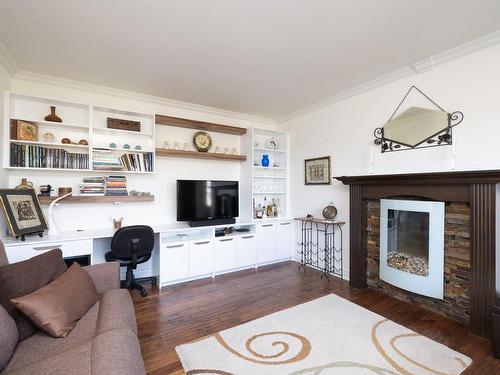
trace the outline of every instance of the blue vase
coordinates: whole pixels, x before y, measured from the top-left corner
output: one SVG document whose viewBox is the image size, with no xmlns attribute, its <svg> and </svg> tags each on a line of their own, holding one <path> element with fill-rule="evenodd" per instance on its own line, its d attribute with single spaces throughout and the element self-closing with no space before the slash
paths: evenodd
<svg viewBox="0 0 500 375">
<path fill-rule="evenodd" d="M 261 163 L 263 167 L 268 167 L 270 163 L 269 159 L 269 155 L 263 155 L 262 158 Z"/>
</svg>

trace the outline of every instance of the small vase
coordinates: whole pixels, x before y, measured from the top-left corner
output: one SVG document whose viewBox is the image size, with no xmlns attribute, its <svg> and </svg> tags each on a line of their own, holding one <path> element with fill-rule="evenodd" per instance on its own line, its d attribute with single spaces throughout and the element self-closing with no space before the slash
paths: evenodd
<svg viewBox="0 0 500 375">
<path fill-rule="evenodd" d="M 56 112 L 56 107 L 54 106 L 50 106 L 51 112 L 50 114 L 45 117 L 46 122 L 47 121 L 54 122 L 62 122 L 62 119 L 56 115 L 55 110 Z"/>
<path fill-rule="evenodd" d="M 269 156 L 270 155 L 263 155 L 262 158 L 261 163 L 263 167 L 268 167 L 270 163 Z"/>
</svg>

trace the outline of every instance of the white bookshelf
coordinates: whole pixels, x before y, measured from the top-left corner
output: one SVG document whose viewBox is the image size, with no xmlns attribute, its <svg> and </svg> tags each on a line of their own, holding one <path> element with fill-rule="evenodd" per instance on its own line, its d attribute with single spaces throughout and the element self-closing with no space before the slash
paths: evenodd
<svg viewBox="0 0 500 375">
<path fill-rule="evenodd" d="M 274 130 L 266 129 L 253 128 L 243 137 L 242 146 L 245 152 L 249 157 L 247 161 L 242 165 L 241 182 L 241 217 L 248 220 L 260 221 L 280 219 L 285 219 L 289 217 L 289 170 L 289 144 L 288 133 Z M 266 202 L 272 202 L 273 198 L 280 208 L 280 214 L 278 218 L 257 219 L 254 214 L 254 201 L 256 206 L 262 205 Z M 268 155 L 270 162 L 268 167 L 262 166 L 262 155 Z M 269 142 L 270 139 L 275 139 L 279 145 L 275 148 L 270 147 Z"/>
<path fill-rule="evenodd" d="M 153 174 L 155 170 L 155 137 L 154 114 L 150 114 L 100 106 L 86 103 L 75 103 L 52 98 L 45 98 L 14 93 L 5 93 L 5 108 L 3 150 L 4 168 L 16 170 L 40 170 L 73 172 L 112 173 Z M 88 168 L 48 168 L 37 166 L 30 167 L 15 165 L 11 159 L 11 145 L 38 146 L 53 149 L 62 149 L 68 152 L 88 155 Z M 137 154 L 140 161 L 151 152 L 152 171 L 134 171 L 106 169 L 94 170 L 94 153 L 95 149 L 103 149 L 117 159 L 124 154 Z M 13 120 L 20 120 L 37 124 L 38 130 L 38 141 L 27 141 L 11 139 L 10 125 Z M 138 121 L 142 124 L 139 132 L 107 128 L 107 117 Z M 64 122 L 51 122 L 44 119 L 50 112 L 50 106 L 55 106 L 57 114 Z M 53 142 L 47 142 L 44 135 L 49 132 L 55 137 Z M 62 144 L 63 137 L 71 140 L 72 144 Z M 77 144 L 82 140 L 87 141 L 88 145 Z M 141 149 L 135 149 L 137 145 Z"/>
</svg>

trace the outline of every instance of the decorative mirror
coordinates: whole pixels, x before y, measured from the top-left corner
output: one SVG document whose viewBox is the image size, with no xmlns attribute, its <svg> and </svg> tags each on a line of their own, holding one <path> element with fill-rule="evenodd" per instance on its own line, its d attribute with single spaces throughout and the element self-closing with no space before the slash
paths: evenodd
<svg viewBox="0 0 500 375">
<path fill-rule="evenodd" d="M 441 107 L 415 86 L 412 86 L 403 98 L 385 125 L 375 129 L 374 133 L 375 139 L 374 143 L 381 146 L 381 152 L 397 151 L 411 149 L 451 145 L 453 140 L 453 128 L 463 120 L 463 113 L 459 111 L 449 113 Z M 406 106 L 406 109 L 402 110 L 404 104 L 414 92 L 419 96 L 417 104 Z"/>
</svg>

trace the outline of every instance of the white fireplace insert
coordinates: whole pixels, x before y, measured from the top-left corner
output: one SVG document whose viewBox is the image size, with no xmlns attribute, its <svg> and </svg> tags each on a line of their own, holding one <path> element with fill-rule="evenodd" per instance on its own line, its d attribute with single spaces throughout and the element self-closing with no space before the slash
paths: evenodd
<svg viewBox="0 0 500 375">
<path fill-rule="evenodd" d="M 382 199 L 380 217 L 380 278 L 384 281 L 403 289 L 434 298 L 443 299 L 444 279 L 444 236 L 445 206 L 444 202 L 439 202 L 408 200 Z"/>
</svg>

